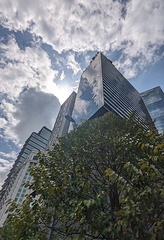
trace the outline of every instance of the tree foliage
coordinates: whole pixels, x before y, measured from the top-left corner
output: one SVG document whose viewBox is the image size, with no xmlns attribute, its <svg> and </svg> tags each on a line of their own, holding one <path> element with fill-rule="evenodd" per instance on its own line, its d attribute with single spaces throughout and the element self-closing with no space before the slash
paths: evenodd
<svg viewBox="0 0 164 240">
<path fill-rule="evenodd" d="M 11 214 L 5 227 L 10 225 L 13 232 L 14 239 L 75 239 L 79 239 L 133 240 L 137 239 L 158 240 L 162 239 L 162 226 L 164 222 L 163 218 L 162 205 L 164 194 L 162 187 L 163 179 L 163 168 L 164 152 L 163 154 L 164 141 L 163 136 L 159 135 L 154 131 L 146 130 L 132 121 L 123 119 L 111 113 L 108 113 L 100 118 L 85 122 L 64 137 L 60 139 L 58 144 L 54 146 L 53 150 L 38 154 L 39 160 L 39 164 L 31 169 L 31 174 L 33 177 L 33 182 L 28 184 L 32 191 L 34 191 L 37 197 L 35 198 L 28 196 L 21 206 L 11 205 L 10 211 L 16 210 Z"/>
</svg>

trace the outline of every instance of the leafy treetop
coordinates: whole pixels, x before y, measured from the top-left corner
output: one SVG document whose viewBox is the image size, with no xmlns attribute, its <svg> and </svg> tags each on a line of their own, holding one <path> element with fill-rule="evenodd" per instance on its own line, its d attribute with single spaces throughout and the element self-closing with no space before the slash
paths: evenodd
<svg viewBox="0 0 164 240">
<path fill-rule="evenodd" d="M 144 240 L 158 240 L 162 239 L 162 226 L 164 222 L 162 216 L 162 204 L 164 193 L 162 188 L 163 178 L 163 163 L 164 157 L 163 153 L 164 141 L 163 136 L 159 135 L 154 131 L 146 130 L 132 121 L 123 119 L 112 113 L 107 113 L 106 115 L 84 123 L 77 127 L 63 138 L 59 139 L 59 143 L 55 145 L 53 150 L 38 154 L 39 164 L 31 169 L 31 174 L 34 180 L 27 185 L 36 195 L 36 199 L 29 195 L 21 206 L 11 205 L 10 211 L 15 211 L 10 216 L 3 230 L 10 226 L 13 240 L 22 239 L 76 239 L 131 240 L 135 239 Z"/>
</svg>

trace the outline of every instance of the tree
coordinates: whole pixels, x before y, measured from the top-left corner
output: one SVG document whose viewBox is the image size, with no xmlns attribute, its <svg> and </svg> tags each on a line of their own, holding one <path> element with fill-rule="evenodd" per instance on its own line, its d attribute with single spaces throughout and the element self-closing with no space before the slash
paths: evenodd
<svg viewBox="0 0 164 240">
<path fill-rule="evenodd" d="M 10 216 L 9 222 L 17 232 L 18 238 L 12 239 L 45 239 L 45 235 L 49 239 L 99 239 L 114 240 L 118 239 L 125 240 L 142 239 L 158 240 L 162 239 L 162 225 L 163 223 L 162 200 L 164 193 L 162 187 L 163 163 L 164 157 L 163 153 L 164 141 L 163 136 L 159 135 L 153 130 L 146 130 L 132 121 L 123 119 L 112 113 L 108 113 L 100 118 L 85 122 L 64 137 L 60 139 L 58 144 L 54 146 L 53 150 L 38 154 L 39 161 L 39 165 L 32 168 L 30 173 L 33 177 L 33 182 L 27 185 L 34 191 L 37 197 L 35 199 L 30 196 L 25 200 L 22 206 L 18 206 L 12 205 L 11 211 L 15 210 L 14 214 Z"/>
</svg>

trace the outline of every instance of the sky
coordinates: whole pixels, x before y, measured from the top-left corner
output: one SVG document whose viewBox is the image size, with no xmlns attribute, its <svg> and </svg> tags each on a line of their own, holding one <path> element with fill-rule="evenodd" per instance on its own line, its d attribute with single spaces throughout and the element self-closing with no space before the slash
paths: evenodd
<svg viewBox="0 0 164 240">
<path fill-rule="evenodd" d="M 164 90 L 164 0 L 158 0 L 75 0 L 1 0 L 0 3 L 0 185 L 2 185 L 20 150 L 25 141 L 33 131 L 38 132 L 44 126 L 52 129 L 61 104 L 63 103 L 72 91 L 76 91 L 78 86 L 81 74 L 88 65 L 94 55 L 100 51 L 113 62 L 115 66 L 129 81 L 140 93 L 154 87 L 159 86 Z"/>
</svg>

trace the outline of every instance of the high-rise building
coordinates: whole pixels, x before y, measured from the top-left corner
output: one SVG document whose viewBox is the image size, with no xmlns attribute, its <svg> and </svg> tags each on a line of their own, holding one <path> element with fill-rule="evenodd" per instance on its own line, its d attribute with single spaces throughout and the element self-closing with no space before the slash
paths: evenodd
<svg viewBox="0 0 164 240">
<path fill-rule="evenodd" d="M 160 91 L 148 91 L 140 95 L 138 92 L 124 77 L 115 67 L 110 60 L 105 57 L 100 51 L 92 60 L 86 69 L 82 74 L 77 95 L 74 91 L 62 105 L 53 128 L 52 132 L 44 126 L 38 133 L 32 133 L 25 143 L 14 164 L 0 192 L 0 227 L 4 222 L 7 216 L 5 212 L 7 208 L 6 200 L 10 198 L 21 204 L 28 190 L 23 185 L 27 180 L 29 181 L 31 177 L 29 174 L 29 169 L 31 165 L 37 163 L 37 159 L 36 155 L 38 150 L 46 150 L 47 148 L 52 149 L 53 145 L 57 143 L 58 137 L 62 137 L 68 132 L 70 123 L 71 122 L 79 124 L 81 120 L 86 120 L 101 116 L 110 110 L 123 118 L 129 118 L 132 113 L 135 113 L 136 120 L 143 124 L 145 120 L 151 121 L 150 113 L 153 119 L 157 116 L 156 112 L 160 113 L 156 122 L 157 129 L 163 129 L 164 98 Z M 146 103 L 147 109 L 145 106 Z M 158 105 L 159 111 L 157 108 Z"/>
<path fill-rule="evenodd" d="M 14 180 L 8 189 L 8 193 L 5 198 L 2 198 L 0 212 L 0 227 L 3 225 L 8 215 L 8 212 L 6 212 L 8 208 L 7 200 L 11 199 L 15 201 L 18 204 L 22 204 L 22 203 L 25 198 L 26 194 L 30 194 L 31 193 L 29 189 L 24 186 L 26 185 L 24 185 L 27 181 L 30 182 L 32 178 L 29 171 L 31 167 L 32 166 L 37 164 L 37 156 L 38 150 L 32 150 L 30 154 L 27 156 L 22 165 Z"/>
<path fill-rule="evenodd" d="M 35 150 L 35 155 L 38 150 L 42 150 L 43 151 L 46 149 L 51 132 L 48 128 L 44 127 L 37 133 L 33 132 L 30 136 L 26 141 L 14 164 L 8 175 L 7 179 L 5 181 L 0 192 L 0 226 L 2 226 L 7 216 L 6 212 L 7 208 L 6 201 L 11 198 L 17 202 L 22 203 L 25 193 L 26 190 L 24 189 L 23 188 L 22 184 L 29 180 L 30 176 L 27 178 L 28 173 L 26 174 L 24 170 L 31 162 L 35 162 L 36 164 L 36 156 L 34 156 L 34 152 L 31 151 Z M 20 189 L 23 189 L 21 192 L 20 193 Z M 18 195 L 20 196 L 18 199 Z"/>
<path fill-rule="evenodd" d="M 53 128 L 52 133 L 49 140 L 48 144 L 48 148 L 51 149 L 54 143 L 55 144 L 57 141 L 58 137 L 62 137 L 63 136 L 67 133 L 69 128 L 70 122 L 69 118 L 72 116 L 72 112 L 73 110 L 76 97 L 76 93 L 74 92 L 72 92 L 72 93 L 67 99 L 61 106 L 60 110 Z"/>
<path fill-rule="evenodd" d="M 164 133 L 164 94 L 161 88 L 159 87 L 160 86 L 156 87 L 147 91 L 143 92 L 140 94 L 150 115 L 153 121 L 154 119 L 155 121 L 155 125 L 159 133 Z"/>
<path fill-rule="evenodd" d="M 141 122 L 145 120 L 152 120 L 147 110 L 139 93 L 125 78 L 115 67 L 110 60 L 108 60 L 100 51 L 92 60 L 89 65 L 86 69 L 82 74 L 75 103 L 74 111 L 72 116 L 76 123 L 79 124 L 80 120 L 91 119 L 104 114 L 105 112 L 110 111 L 114 112 L 123 118 L 128 118 L 134 111 L 136 119 Z"/>
<path fill-rule="evenodd" d="M 36 155 L 39 150 L 44 151 L 47 147 L 51 149 L 53 145 L 57 142 L 57 138 L 65 135 L 68 131 L 70 122 L 70 118 L 72 114 L 73 109 L 76 96 L 76 92 L 72 92 L 72 94 L 68 98 L 62 105 L 58 115 L 52 133 L 48 128 L 44 127 L 40 130 L 38 134 L 34 132 L 31 135 L 26 141 L 13 166 L 9 173 L 7 178 L 4 183 L 0 192 L 0 226 L 2 226 L 7 216 L 6 211 L 8 207 L 6 201 L 11 198 L 11 199 L 15 200 L 16 203 L 20 204 L 24 201 L 25 194 L 29 193 L 29 190 L 24 187 L 24 184 L 27 180 L 30 181 L 31 177 L 29 173 L 29 169 L 32 164 L 37 164 L 37 159 Z"/>
</svg>

